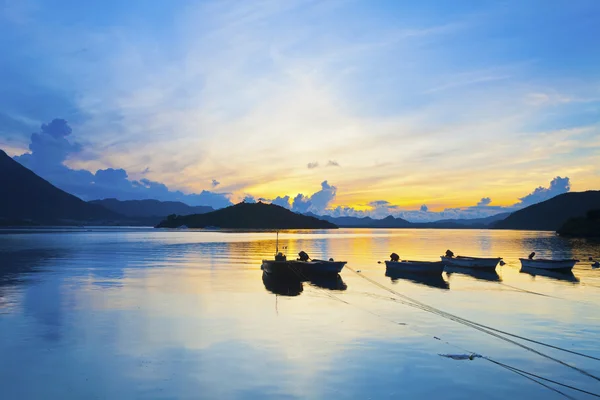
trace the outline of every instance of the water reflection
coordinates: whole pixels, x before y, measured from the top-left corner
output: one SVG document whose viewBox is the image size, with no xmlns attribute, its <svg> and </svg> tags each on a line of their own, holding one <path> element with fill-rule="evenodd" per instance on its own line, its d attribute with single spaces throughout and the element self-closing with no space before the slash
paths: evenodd
<svg viewBox="0 0 600 400">
<path fill-rule="evenodd" d="M 398 271 L 386 270 L 385 276 L 389 277 L 393 283 L 397 283 L 398 280 L 407 280 L 418 284 L 427 286 L 446 290 L 450 288 L 449 283 L 443 279 L 442 275 L 435 275 L 414 273 Z"/>
<path fill-rule="evenodd" d="M 494 270 L 485 270 L 481 269 L 469 268 L 454 267 L 446 266 L 445 271 L 450 279 L 453 274 L 466 275 L 478 280 L 488 281 L 495 282 L 500 282 L 503 280 L 498 273 Z"/>
<path fill-rule="evenodd" d="M 303 283 L 306 282 L 313 286 L 324 289 L 339 291 L 345 291 L 348 287 L 339 274 L 333 276 L 313 275 L 308 275 L 304 274 L 301 276 L 273 275 L 263 271 L 262 276 L 262 280 L 264 285 L 267 290 L 275 294 L 290 296 L 298 296 L 303 290 Z"/>
<path fill-rule="evenodd" d="M 555 280 L 566 281 L 577 284 L 581 281 L 574 275 L 572 271 L 556 271 L 540 269 L 524 267 L 521 267 L 520 272 L 531 276 L 535 278 L 537 276 L 541 276 Z"/>
<path fill-rule="evenodd" d="M 264 285 L 267 290 L 274 294 L 285 296 L 297 296 L 301 294 L 303 290 L 303 284 L 300 279 L 284 278 L 272 275 L 267 273 L 263 271 L 262 276 L 262 280 Z"/>
</svg>

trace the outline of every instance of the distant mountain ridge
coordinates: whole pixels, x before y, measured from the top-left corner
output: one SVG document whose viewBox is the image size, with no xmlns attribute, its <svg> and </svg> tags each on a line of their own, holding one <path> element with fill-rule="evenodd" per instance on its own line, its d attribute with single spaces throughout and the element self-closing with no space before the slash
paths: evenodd
<svg viewBox="0 0 600 400">
<path fill-rule="evenodd" d="M 207 213 L 184 216 L 178 216 L 172 215 L 158 224 L 156 228 L 178 228 L 184 226 L 191 228 L 198 228 L 215 227 L 229 229 L 337 229 L 336 225 L 320 219 L 295 213 L 285 208 L 272 204 L 260 203 L 247 203 L 243 202 L 238 204 Z"/>
<path fill-rule="evenodd" d="M 120 219 L 120 215 L 95 204 L 90 204 L 74 196 L 63 191 L 37 175 L 7 155 L 4 151 L 0 150 L 0 186 L 2 193 L 0 197 L 0 215 L 1 225 L 31 224 L 67 224 L 85 222 L 103 222 Z"/>
<path fill-rule="evenodd" d="M 487 228 L 494 223 L 507 217 L 510 213 L 503 213 L 484 218 L 470 219 L 449 219 L 430 222 L 410 222 L 401 218 L 396 218 L 390 215 L 382 219 L 376 219 L 369 217 L 333 217 L 325 215 L 321 216 L 312 213 L 308 213 L 304 215 L 311 216 L 325 220 L 335 224 L 340 227 L 353 228 L 403 228 L 456 229 L 480 229 Z"/>
<path fill-rule="evenodd" d="M 580 218 L 585 216 L 588 211 L 600 208 L 600 191 L 587 191 L 583 192 L 571 192 L 562 194 L 540 203 L 535 204 L 514 212 L 505 219 L 496 223 L 492 228 L 499 229 L 532 230 L 539 230 L 556 231 L 568 220 L 572 218 Z"/>
<path fill-rule="evenodd" d="M 213 211 L 215 210 L 209 206 L 190 206 L 184 203 L 175 201 L 162 201 L 150 199 L 140 200 L 131 200 L 123 201 L 113 198 L 89 201 L 89 203 L 99 205 L 105 208 L 128 217 L 139 218 L 165 218 L 169 215 L 173 214 L 182 215 L 201 214 Z"/>
</svg>

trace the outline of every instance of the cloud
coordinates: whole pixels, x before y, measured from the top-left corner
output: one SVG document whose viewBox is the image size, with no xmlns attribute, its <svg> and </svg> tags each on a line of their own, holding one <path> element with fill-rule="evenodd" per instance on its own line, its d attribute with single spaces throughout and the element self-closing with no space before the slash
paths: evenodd
<svg viewBox="0 0 600 400">
<path fill-rule="evenodd" d="M 290 196 L 286 196 L 288 195 L 281 197 L 279 196 L 272 200 L 271 203 L 285 208 L 290 209 L 291 208 L 290 201 Z"/>
<path fill-rule="evenodd" d="M 554 197 L 560 194 L 566 193 L 570 191 L 570 180 L 568 177 L 562 178 L 560 176 L 556 176 L 550 183 L 549 187 L 545 188 L 541 186 L 537 188 L 531 193 L 519 199 L 521 203 L 517 203 L 516 206 L 524 207 L 544 201 Z"/>
<path fill-rule="evenodd" d="M 307 168 L 309 169 L 313 169 L 318 167 L 319 165 L 319 163 L 317 162 L 311 162 L 307 164 Z"/>
<path fill-rule="evenodd" d="M 490 197 L 484 197 L 486 198 L 482 198 L 477 204 L 478 207 L 488 206 L 491 202 L 492 201 Z"/>
<path fill-rule="evenodd" d="M 428 206 L 426 205 L 421 205 L 420 210 L 422 212 L 427 212 L 428 210 Z"/>
<path fill-rule="evenodd" d="M 147 179 L 131 180 L 126 170 L 119 168 L 100 169 L 93 173 L 89 171 L 71 169 L 64 164 L 68 157 L 83 150 L 83 146 L 78 143 L 69 141 L 67 137 L 72 134 L 72 129 L 64 119 L 55 119 L 48 124 L 42 124 L 40 132 L 31 134 L 30 152 L 14 158 L 15 160 L 58 187 L 85 200 L 108 198 L 116 198 L 121 200 L 150 199 L 177 201 L 181 201 L 191 205 L 207 205 L 216 208 L 224 207 L 232 204 L 227 193 L 216 193 L 203 190 L 201 193 L 186 194 L 180 191 L 171 191 L 165 184 Z M 148 167 L 143 171 L 144 175 L 150 172 Z"/>
<path fill-rule="evenodd" d="M 147 167 L 140 173 L 143 175 L 150 173 L 151 171 L 149 167 Z"/>
<path fill-rule="evenodd" d="M 327 164 L 327 166 L 334 166 L 339 167 L 340 165 L 337 161 L 333 160 L 329 160 Z"/>
<path fill-rule="evenodd" d="M 256 199 L 251 195 L 247 195 L 243 198 L 243 202 L 248 203 L 256 203 Z"/>
<path fill-rule="evenodd" d="M 213 188 L 215 188 L 220 185 L 220 182 L 215 179 L 212 179 L 212 180 L 211 184 Z"/>
</svg>

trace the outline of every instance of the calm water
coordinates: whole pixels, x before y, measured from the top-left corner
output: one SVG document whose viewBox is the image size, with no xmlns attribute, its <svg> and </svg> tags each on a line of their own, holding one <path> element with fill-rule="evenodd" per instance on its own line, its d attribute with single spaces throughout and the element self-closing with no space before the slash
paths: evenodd
<svg viewBox="0 0 600 400">
<path fill-rule="evenodd" d="M 544 232 L 425 230 L 352 230 L 280 233 L 280 242 L 292 256 L 302 249 L 314 256 L 348 260 L 348 267 L 360 271 L 364 278 L 345 268 L 340 279 L 289 285 L 263 278 L 259 261 L 274 254 L 275 236 L 270 233 L 233 233 L 100 228 L 49 232 L 0 233 L 0 399 L 83 398 L 224 398 L 466 398 L 560 398 L 564 397 L 484 359 L 457 361 L 437 355 L 475 352 L 511 366 L 599 394 L 600 382 L 532 352 L 446 318 L 401 303 L 396 295 L 364 279 L 371 279 L 403 295 L 469 320 L 600 358 L 600 270 L 592 270 L 589 261 L 581 262 L 570 275 L 544 276 L 519 272 L 518 258 L 534 250 L 542 257 L 600 257 L 600 244 L 562 239 Z M 494 274 L 479 276 L 453 272 L 436 281 L 387 278 L 382 263 L 393 250 L 404 258 L 434 260 L 449 247 L 457 254 L 505 257 L 506 264 Z M 600 377 L 600 362 L 530 343 L 520 342 Z M 560 389 L 576 398 L 593 398 L 567 389 Z"/>
</svg>

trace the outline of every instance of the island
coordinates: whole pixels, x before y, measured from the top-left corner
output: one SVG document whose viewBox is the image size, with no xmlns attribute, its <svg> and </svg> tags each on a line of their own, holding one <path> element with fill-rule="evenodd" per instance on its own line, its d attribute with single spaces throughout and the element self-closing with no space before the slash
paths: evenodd
<svg viewBox="0 0 600 400">
<path fill-rule="evenodd" d="M 588 211 L 585 217 L 573 218 L 570 219 L 561 226 L 557 231 L 559 235 L 567 237 L 596 238 L 600 238 L 600 209 L 596 209 Z"/>
<path fill-rule="evenodd" d="M 272 204 L 261 203 L 249 203 L 243 202 L 208 213 L 183 216 L 171 215 L 157 225 L 156 228 L 178 228 L 182 227 L 195 228 L 217 227 L 223 229 L 337 229 L 338 227 L 333 223 L 316 218 L 295 213 L 283 207 Z"/>
</svg>

